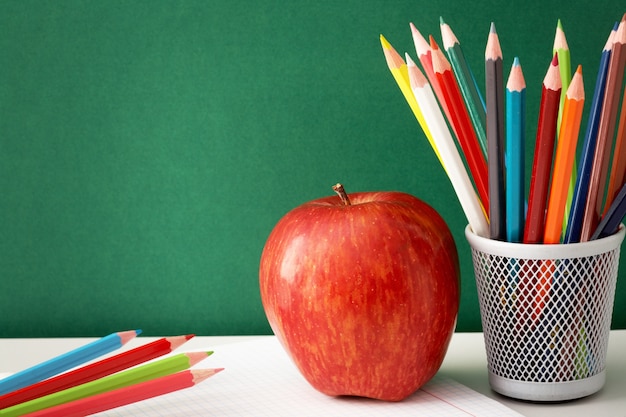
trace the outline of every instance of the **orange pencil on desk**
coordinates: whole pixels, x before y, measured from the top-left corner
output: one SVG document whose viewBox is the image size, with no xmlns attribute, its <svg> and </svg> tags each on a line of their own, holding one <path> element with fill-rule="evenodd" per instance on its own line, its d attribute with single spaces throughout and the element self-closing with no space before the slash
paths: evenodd
<svg viewBox="0 0 626 417">
<path fill-rule="evenodd" d="M 549 196 L 544 232 L 543 243 L 552 244 L 560 243 L 563 229 L 562 227 L 572 170 L 573 168 L 584 103 L 584 89 L 582 73 L 582 67 L 579 65 L 571 81 L 565 97 L 563 113 L 560 129 Z"/>
<path fill-rule="evenodd" d="M 557 55 L 555 55 L 546 74 L 543 83 L 537 132 L 528 201 L 528 208 L 523 241 L 527 244 L 541 243 L 544 234 L 545 220 L 545 215 L 554 149 L 561 88 L 561 80 L 559 72 Z"/>
<path fill-rule="evenodd" d="M 4 395 L 0 396 L 0 408 L 5 408 L 41 397 L 95 380 L 156 358 L 171 352 L 192 338 L 193 334 L 184 336 L 166 337 L 90 364 L 58 375 Z"/>
</svg>

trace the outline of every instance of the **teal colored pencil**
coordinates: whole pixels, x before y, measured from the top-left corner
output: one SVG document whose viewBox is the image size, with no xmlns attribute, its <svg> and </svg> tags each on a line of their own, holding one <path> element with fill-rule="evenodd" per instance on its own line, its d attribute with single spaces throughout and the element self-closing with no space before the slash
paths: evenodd
<svg viewBox="0 0 626 417">
<path fill-rule="evenodd" d="M 183 353 L 133 368 L 114 374 L 80 385 L 4 409 L 0 409 L 0 417 L 16 417 L 84 398 L 147 381 L 187 369 L 209 356 L 213 352 L 194 352 L 192 353 Z"/>
<path fill-rule="evenodd" d="M 88 344 L 39 364 L 16 373 L 4 379 L 0 380 L 0 395 L 8 393 L 33 384 L 58 374 L 115 350 L 121 347 L 136 336 L 141 333 L 141 330 L 128 331 L 113 333 Z"/>
<path fill-rule="evenodd" d="M 526 85 L 519 59 L 515 57 L 507 82 L 505 98 L 506 102 L 506 139 L 505 158 L 507 170 L 506 175 L 506 239 L 511 242 L 519 242 L 523 241 L 525 198 L 525 105 Z"/>
<path fill-rule="evenodd" d="M 459 86 L 461 93 L 469 114 L 483 153 L 487 157 L 486 115 L 485 103 L 478 88 L 475 78 L 467 62 L 462 49 L 460 43 L 449 25 L 440 18 L 440 26 L 443 44 L 446 53 L 448 57 Z"/>
</svg>

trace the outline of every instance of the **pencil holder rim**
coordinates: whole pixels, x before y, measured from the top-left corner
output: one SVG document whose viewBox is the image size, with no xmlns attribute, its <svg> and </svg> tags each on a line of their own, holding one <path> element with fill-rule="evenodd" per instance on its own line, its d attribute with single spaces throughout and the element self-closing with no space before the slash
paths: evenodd
<svg viewBox="0 0 626 417">
<path fill-rule="evenodd" d="M 596 240 L 584 242 L 563 244 L 529 244 L 500 241 L 483 237 L 476 235 L 469 224 L 465 227 L 465 235 L 468 242 L 472 248 L 488 254 L 512 258 L 535 259 L 567 259 L 597 255 L 619 247 L 624 239 L 626 232 L 626 227 L 621 223 L 617 232 L 609 236 Z"/>
</svg>

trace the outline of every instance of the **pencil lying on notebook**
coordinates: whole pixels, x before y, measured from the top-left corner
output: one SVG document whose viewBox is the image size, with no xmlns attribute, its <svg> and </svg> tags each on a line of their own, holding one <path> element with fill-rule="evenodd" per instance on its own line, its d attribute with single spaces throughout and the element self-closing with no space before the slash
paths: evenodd
<svg viewBox="0 0 626 417">
<path fill-rule="evenodd" d="M 80 365 L 113 351 L 121 347 L 140 333 L 140 330 L 133 330 L 113 333 L 88 344 L 31 367 L 0 380 L 0 395 L 14 391 L 41 381 Z"/>
<path fill-rule="evenodd" d="M 165 376 L 130 386 L 117 389 L 63 404 L 29 414 L 32 417 L 80 417 L 97 413 L 134 403 L 194 386 L 221 371 L 223 368 L 209 369 L 188 370 Z"/>
<path fill-rule="evenodd" d="M 62 404 L 142 382 L 188 369 L 209 356 L 213 352 L 193 352 L 191 353 L 182 353 L 142 365 L 55 393 L 0 410 L 0 417 L 16 417 Z"/>
<path fill-rule="evenodd" d="M 79 385 L 95 380 L 156 358 L 171 352 L 193 337 L 193 334 L 184 336 L 166 337 L 119 354 L 67 372 L 0 396 L 0 408 L 6 408 Z"/>
</svg>

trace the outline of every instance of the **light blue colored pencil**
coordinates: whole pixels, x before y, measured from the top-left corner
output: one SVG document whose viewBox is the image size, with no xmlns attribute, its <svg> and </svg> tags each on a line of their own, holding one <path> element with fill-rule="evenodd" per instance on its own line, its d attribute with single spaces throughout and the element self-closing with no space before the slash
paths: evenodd
<svg viewBox="0 0 626 417">
<path fill-rule="evenodd" d="M 518 57 L 515 57 L 506 86 L 506 93 L 505 97 L 506 103 L 506 146 L 505 151 L 506 171 L 506 239 L 510 242 L 522 242 L 524 230 L 525 200 L 525 97 L 526 86 L 521 66 Z"/>
<path fill-rule="evenodd" d="M 23 370 L 0 380 L 0 395 L 8 393 L 41 381 L 63 372 L 120 348 L 129 341 L 141 333 L 141 330 L 133 330 L 113 333 L 90 343 L 46 361 Z"/>
</svg>

